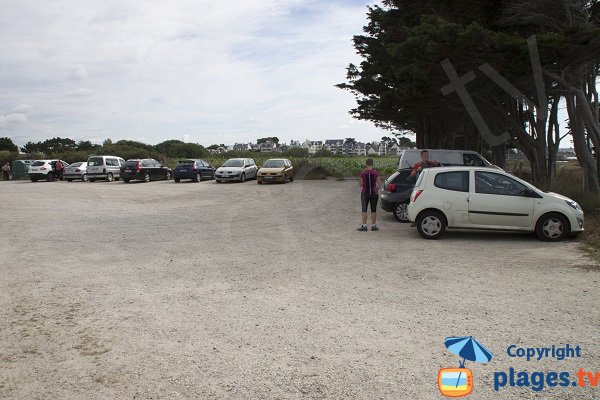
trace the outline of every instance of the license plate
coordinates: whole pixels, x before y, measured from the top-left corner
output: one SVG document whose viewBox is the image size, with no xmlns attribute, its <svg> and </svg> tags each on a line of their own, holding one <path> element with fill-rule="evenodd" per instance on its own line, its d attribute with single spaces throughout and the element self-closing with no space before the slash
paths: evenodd
<svg viewBox="0 0 600 400">
<path fill-rule="evenodd" d="M 272 177 L 267 176 L 262 179 L 269 180 L 273 179 L 273 177 Z"/>
<path fill-rule="evenodd" d="M 188 170 L 184 169 L 181 169 L 177 171 L 181 172 L 185 172 Z"/>
<path fill-rule="evenodd" d="M 125 170 L 125 172 L 132 172 L 132 170 Z"/>
</svg>

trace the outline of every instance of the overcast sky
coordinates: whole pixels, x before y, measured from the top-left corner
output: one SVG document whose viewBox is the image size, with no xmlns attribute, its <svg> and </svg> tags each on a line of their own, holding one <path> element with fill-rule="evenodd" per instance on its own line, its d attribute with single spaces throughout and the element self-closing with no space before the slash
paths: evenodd
<svg viewBox="0 0 600 400">
<path fill-rule="evenodd" d="M 9 136 L 18 144 L 57 136 L 101 142 L 106 138 L 138 140 L 154 144 L 167 139 L 179 139 L 203 144 L 245 142 L 266 136 L 278 136 L 282 141 L 354 137 L 368 142 L 389 134 L 368 123 L 352 119 L 347 111 L 356 104 L 351 94 L 333 86 L 345 80 L 345 68 L 351 62 L 360 62 L 352 46 L 352 35 L 361 33 L 366 22 L 367 0 L 244 0 L 237 2 L 220 2 L 212 0 L 142 1 L 87 0 L 59 1 L 2 0 L 0 19 L 0 136 Z"/>
</svg>

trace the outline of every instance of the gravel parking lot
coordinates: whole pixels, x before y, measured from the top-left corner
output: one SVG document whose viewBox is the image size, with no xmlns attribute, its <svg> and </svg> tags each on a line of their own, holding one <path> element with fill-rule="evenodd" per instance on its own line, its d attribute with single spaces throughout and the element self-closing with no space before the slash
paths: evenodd
<svg viewBox="0 0 600 400">
<path fill-rule="evenodd" d="M 496 355 L 489 365 L 466 363 L 474 371 L 475 399 L 588 398 L 600 396 L 600 388 L 552 388 L 535 394 L 530 388 L 506 388 L 495 394 L 492 387 L 493 371 L 576 371 L 580 368 L 600 370 L 598 271 L 579 250 L 576 240 L 553 244 L 540 242 L 533 235 L 454 232 L 435 242 L 422 240 L 414 228 L 394 222 L 390 214 L 382 214 L 380 232 L 357 232 L 360 209 L 357 181 L 298 181 L 284 185 L 235 184 L 152 182 L 148 184 L 0 181 L 0 278 L 0 399 L 130 399 L 134 398 L 295 399 L 438 399 L 437 374 L 440 368 L 458 366 L 458 360 L 442 344 L 446 336 L 473 335 Z M 529 361 L 507 357 L 507 346 L 549 346 L 567 343 L 582 347 L 581 359 Z"/>
</svg>

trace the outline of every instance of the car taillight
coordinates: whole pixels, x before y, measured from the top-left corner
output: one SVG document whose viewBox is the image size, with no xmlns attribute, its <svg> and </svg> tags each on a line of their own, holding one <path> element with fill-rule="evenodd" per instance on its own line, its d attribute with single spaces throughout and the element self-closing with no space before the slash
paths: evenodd
<svg viewBox="0 0 600 400">
<path fill-rule="evenodd" d="M 386 188 L 386 191 L 390 193 L 391 193 L 395 192 L 396 188 L 396 184 L 388 184 Z"/>
<path fill-rule="evenodd" d="M 423 190 L 417 190 L 419 191 L 414 192 L 412 202 L 416 202 L 416 201 L 423 192 Z"/>
<path fill-rule="evenodd" d="M 46 170 L 46 167 L 41 167 L 41 170 Z"/>
<path fill-rule="evenodd" d="M 136 168 L 136 169 L 138 173 L 141 172 L 141 162 L 138 162 Z"/>
</svg>

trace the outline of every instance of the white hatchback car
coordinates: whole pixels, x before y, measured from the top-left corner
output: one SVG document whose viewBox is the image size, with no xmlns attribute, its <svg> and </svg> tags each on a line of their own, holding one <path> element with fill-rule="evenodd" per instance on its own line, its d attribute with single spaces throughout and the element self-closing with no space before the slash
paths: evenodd
<svg viewBox="0 0 600 400">
<path fill-rule="evenodd" d="M 540 239 L 547 241 L 560 241 L 568 235 L 574 236 L 583 231 L 584 215 L 580 206 L 574 201 L 562 195 L 544 192 L 526 182 L 500 170 L 494 170 L 478 167 L 441 167 L 425 169 L 420 175 L 413 190 L 408 209 L 409 221 L 415 222 L 420 235 L 427 239 L 438 239 L 447 228 L 489 230 L 529 231 L 537 234 Z"/>
</svg>

